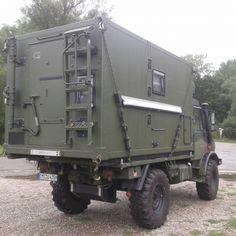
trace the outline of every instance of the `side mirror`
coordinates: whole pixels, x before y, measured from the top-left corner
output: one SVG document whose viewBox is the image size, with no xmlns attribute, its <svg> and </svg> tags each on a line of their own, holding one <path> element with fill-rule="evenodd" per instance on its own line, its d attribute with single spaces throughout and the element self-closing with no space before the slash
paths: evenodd
<svg viewBox="0 0 236 236">
<path fill-rule="evenodd" d="M 215 114 L 212 110 L 210 118 L 211 122 L 211 131 L 215 131 Z"/>
<path fill-rule="evenodd" d="M 8 51 L 8 40 L 6 40 L 5 39 L 4 44 L 2 51 L 5 53 L 9 52 Z"/>
</svg>

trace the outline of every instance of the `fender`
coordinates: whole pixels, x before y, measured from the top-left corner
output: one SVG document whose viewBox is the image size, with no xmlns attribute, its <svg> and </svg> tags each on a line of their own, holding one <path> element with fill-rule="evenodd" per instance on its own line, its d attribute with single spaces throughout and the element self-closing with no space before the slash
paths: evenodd
<svg viewBox="0 0 236 236">
<path fill-rule="evenodd" d="M 211 159 L 216 161 L 218 165 L 221 165 L 222 163 L 222 159 L 219 158 L 217 154 L 213 151 L 210 152 L 206 153 L 205 153 L 201 159 L 200 164 L 200 168 L 199 173 L 201 177 L 205 177 L 207 169 L 208 161 Z"/>
</svg>

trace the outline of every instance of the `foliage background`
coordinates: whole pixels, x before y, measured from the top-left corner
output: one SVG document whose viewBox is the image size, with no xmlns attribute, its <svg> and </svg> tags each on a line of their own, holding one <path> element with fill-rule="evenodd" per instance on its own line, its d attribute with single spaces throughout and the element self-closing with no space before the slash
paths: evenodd
<svg viewBox="0 0 236 236">
<path fill-rule="evenodd" d="M 217 126 L 224 129 L 223 135 L 227 138 L 236 139 L 236 60 L 229 60 L 225 63 L 226 62 L 221 63 L 219 70 L 214 71 L 210 63 L 205 63 L 206 55 L 200 55 L 189 55 L 182 57 L 193 65 L 195 71 L 195 75 L 194 80 L 195 88 L 194 97 L 199 100 L 200 104 L 204 102 L 208 102 L 212 110 L 214 110 L 216 115 Z"/>
</svg>

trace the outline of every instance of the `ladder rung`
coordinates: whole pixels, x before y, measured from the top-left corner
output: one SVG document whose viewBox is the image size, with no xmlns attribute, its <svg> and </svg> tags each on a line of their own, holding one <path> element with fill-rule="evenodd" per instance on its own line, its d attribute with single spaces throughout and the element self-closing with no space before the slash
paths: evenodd
<svg viewBox="0 0 236 236">
<path fill-rule="evenodd" d="M 79 84 L 74 87 L 68 88 L 65 89 L 65 90 L 67 93 L 79 91 L 87 91 L 88 89 L 88 85 L 84 84 Z"/>
<path fill-rule="evenodd" d="M 66 129 L 69 130 L 79 130 L 77 131 L 82 130 L 88 130 L 88 129 L 93 127 L 94 125 L 94 124 L 92 121 L 90 124 L 87 122 L 79 122 L 77 123 L 73 126 L 66 126 Z"/>
<path fill-rule="evenodd" d="M 66 126 L 66 130 L 80 131 L 87 130 L 89 129 L 86 127 L 70 127 Z"/>
<path fill-rule="evenodd" d="M 86 105 L 80 105 L 76 106 L 66 107 L 66 110 L 69 111 L 83 110 L 87 110 L 88 108 L 89 107 L 85 104 Z"/>
<path fill-rule="evenodd" d="M 86 79 L 89 77 L 85 75 L 83 76 L 78 76 L 76 77 L 78 80 L 83 79 L 81 80 Z M 92 74 L 90 78 L 93 79 L 94 76 Z"/>
<path fill-rule="evenodd" d="M 83 66 L 85 67 L 79 67 L 76 69 L 70 68 L 72 69 L 66 69 L 65 72 L 70 73 L 75 72 L 77 69 L 78 73 L 79 71 L 83 72 L 87 72 L 87 66 Z"/>
<path fill-rule="evenodd" d="M 70 136 L 70 132 L 75 131 L 87 131 L 88 146 L 92 144 L 92 128 L 94 124 L 92 121 L 92 108 L 94 107 L 92 103 L 93 85 L 93 78 L 92 73 L 98 69 L 91 69 L 91 58 L 93 54 L 97 53 L 97 48 L 91 45 L 91 40 L 89 35 L 85 34 L 85 38 L 87 39 L 87 46 L 80 46 L 76 47 L 77 42 L 79 42 L 81 35 L 85 33 L 81 31 L 87 31 L 88 27 L 84 28 L 80 28 L 75 30 L 65 32 L 65 45 L 66 47 L 63 53 L 63 68 L 65 84 L 66 102 L 65 112 L 66 114 L 66 127 L 65 125 L 66 133 L 66 143 L 72 146 L 72 137 Z M 71 103 L 70 93 L 78 91 L 88 91 L 87 99 L 87 103 L 77 104 Z M 87 116 L 85 120 L 81 119 L 76 121 L 69 121 L 72 117 L 76 116 L 80 116 L 83 114 L 73 114 L 73 110 L 76 113 L 87 113 Z M 80 59 L 85 59 L 86 63 L 79 64 L 78 56 L 83 56 L 85 57 Z"/>
<path fill-rule="evenodd" d="M 78 49 L 77 50 L 77 55 L 80 56 L 86 56 L 87 54 L 87 47 L 82 47 Z M 94 46 L 92 46 L 91 49 L 91 55 L 96 55 L 97 53 L 97 48 Z M 75 55 L 75 50 L 71 50 L 73 49 L 69 50 L 66 52 L 66 55 Z"/>
</svg>

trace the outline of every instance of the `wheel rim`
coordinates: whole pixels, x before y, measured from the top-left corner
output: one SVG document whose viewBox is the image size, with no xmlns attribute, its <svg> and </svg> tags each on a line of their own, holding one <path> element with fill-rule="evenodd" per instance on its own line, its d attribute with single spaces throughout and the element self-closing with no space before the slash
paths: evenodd
<svg viewBox="0 0 236 236">
<path fill-rule="evenodd" d="M 157 185 L 154 190 L 152 200 L 152 207 L 154 211 L 160 211 L 162 208 L 164 201 L 164 191 L 162 186 L 158 185 Z"/>
</svg>

